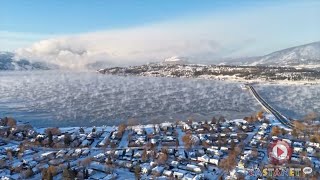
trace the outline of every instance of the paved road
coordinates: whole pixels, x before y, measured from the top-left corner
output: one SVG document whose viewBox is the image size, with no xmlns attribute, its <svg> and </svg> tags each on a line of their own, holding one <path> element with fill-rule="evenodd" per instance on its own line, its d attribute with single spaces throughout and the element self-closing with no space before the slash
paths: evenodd
<svg viewBox="0 0 320 180">
<path fill-rule="evenodd" d="M 255 98 L 264 108 L 267 112 L 271 113 L 275 116 L 277 120 L 285 126 L 289 128 L 293 128 L 294 127 L 291 121 L 289 120 L 284 116 L 268 104 L 257 92 L 251 85 L 247 85 L 247 86 L 252 94 Z"/>
</svg>

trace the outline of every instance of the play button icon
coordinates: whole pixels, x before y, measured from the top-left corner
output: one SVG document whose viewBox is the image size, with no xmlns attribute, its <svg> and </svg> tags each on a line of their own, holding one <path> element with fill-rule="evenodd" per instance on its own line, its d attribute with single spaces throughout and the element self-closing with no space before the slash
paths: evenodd
<svg viewBox="0 0 320 180">
<path fill-rule="evenodd" d="M 278 146 L 277 149 L 277 155 L 279 156 L 284 153 L 283 149 L 282 151 Z"/>
<path fill-rule="evenodd" d="M 276 144 L 278 145 L 274 146 L 272 152 L 273 150 L 273 153 L 274 157 L 275 157 L 280 160 L 285 159 L 288 153 L 286 152 L 288 151 L 286 147 L 282 144 Z"/>
<path fill-rule="evenodd" d="M 268 151 L 269 157 L 272 162 L 276 164 L 280 164 L 285 162 L 291 158 L 292 150 L 289 144 L 285 141 L 277 140 L 270 144 Z"/>
</svg>

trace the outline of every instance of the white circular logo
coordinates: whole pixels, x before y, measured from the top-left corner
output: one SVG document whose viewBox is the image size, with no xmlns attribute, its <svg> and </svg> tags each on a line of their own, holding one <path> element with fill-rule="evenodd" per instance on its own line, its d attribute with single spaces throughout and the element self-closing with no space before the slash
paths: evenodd
<svg viewBox="0 0 320 180">
<path fill-rule="evenodd" d="M 304 175 L 305 174 L 311 174 L 312 172 L 313 171 L 311 167 L 307 167 L 303 168 Z"/>
</svg>

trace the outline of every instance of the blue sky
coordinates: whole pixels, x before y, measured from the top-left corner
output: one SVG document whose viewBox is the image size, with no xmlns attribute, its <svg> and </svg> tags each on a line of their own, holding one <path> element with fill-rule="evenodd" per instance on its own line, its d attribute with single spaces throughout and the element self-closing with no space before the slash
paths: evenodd
<svg viewBox="0 0 320 180">
<path fill-rule="evenodd" d="M 205 60 L 214 61 L 223 58 L 232 58 L 263 55 L 278 50 L 320 40 L 320 1 L 313 0 L 297 1 L 293 0 L 263 1 L 247 0 L 243 1 L 235 0 L 224 1 L 204 0 L 200 1 L 192 0 L 163 0 L 159 1 L 147 0 L 108 1 L 94 0 L 87 1 L 77 0 L 60 1 L 52 0 L 0 0 L 0 50 L 13 51 L 20 57 L 57 63 L 63 66 L 78 67 L 97 61 L 106 61 L 112 64 L 130 64 L 157 61 L 173 56 L 187 57 L 194 60 Z"/>
<path fill-rule="evenodd" d="M 0 30 L 12 32 L 25 32 L 45 34 L 60 34 L 86 32 L 127 27 L 135 26 L 178 18 L 186 16 L 197 16 L 208 13 L 222 13 L 226 14 L 231 11 L 235 11 L 253 6 L 261 6 L 272 3 L 276 4 L 277 1 L 257 2 L 248 0 L 246 1 L 235 1 L 237 0 L 224 1 L 204 0 L 200 2 L 195 0 L 173 0 L 151 1 L 147 0 L 141 1 L 128 0 L 118 1 L 106 1 L 94 0 L 88 1 L 70 0 L 66 1 L 42 0 L 1 0 L 0 13 Z"/>
</svg>

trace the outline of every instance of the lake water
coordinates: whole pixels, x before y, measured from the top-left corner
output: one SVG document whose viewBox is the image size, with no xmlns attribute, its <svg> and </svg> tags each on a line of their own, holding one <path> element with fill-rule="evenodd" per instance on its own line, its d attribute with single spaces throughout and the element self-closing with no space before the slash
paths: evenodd
<svg viewBox="0 0 320 180">
<path fill-rule="evenodd" d="M 139 77 L 124 77 L 104 75 L 91 72 L 38 71 L 18 72 L 0 72 L 0 116 L 13 116 L 17 119 L 25 122 L 29 122 L 33 125 L 38 126 L 68 126 L 115 125 L 130 119 L 134 119 L 143 124 L 157 122 L 168 121 L 185 120 L 190 117 L 196 119 L 211 119 L 213 115 L 224 115 L 228 117 L 236 117 L 248 115 L 260 109 L 259 105 L 255 101 L 248 93 L 240 88 L 240 84 L 217 81 L 189 79 L 167 78 Z"/>
<path fill-rule="evenodd" d="M 41 127 L 56 126 L 82 126 L 105 125 L 116 125 L 131 119 L 142 124 L 170 121 L 183 120 L 190 118 L 202 120 L 206 119 L 210 120 L 214 116 L 224 115 L 228 118 L 241 118 L 262 109 L 248 91 L 241 89 L 240 83 L 235 83 L 220 81 L 192 79 L 166 78 L 142 77 L 125 77 L 104 75 L 93 72 L 38 71 L 17 72 L 0 72 L 0 116 L 12 116 L 21 121 L 28 122 L 35 126 Z M 304 113 L 302 107 L 312 109 L 319 110 L 319 90 L 315 87 L 304 87 L 299 89 L 299 95 L 293 96 L 295 87 L 287 86 L 258 86 L 257 88 L 266 99 L 282 110 L 293 115 L 298 116 Z M 287 93 L 288 88 L 292 91 L 289 96 L 296 99 L 291 101 L 283 95 Z M 309 102 L 302 101 L 307 93 Z M 294 108 L 287 111 L 286 107 Z M 279 101 L 284 101 L 284 107 Z M 294 103 L 299 104 L 296 109 Z M 309 93 L 308 88 L 313 88 Z M 276 97 L 280 94 L 281 98 Z"/>
</svg>

